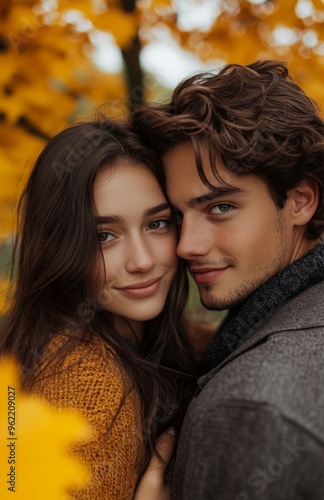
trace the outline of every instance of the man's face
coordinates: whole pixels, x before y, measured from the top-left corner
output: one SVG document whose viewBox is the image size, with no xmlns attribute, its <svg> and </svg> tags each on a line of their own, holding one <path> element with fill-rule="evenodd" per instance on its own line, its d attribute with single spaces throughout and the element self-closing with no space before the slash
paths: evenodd
<svg viewBox="0 0 324 500">
<path fill-rule="evenodd" d="M 211 190 L 201 180 L 197 171 L 192 143 L 181 143 L 170 150 L 162 157 L 165 169 L 168 195 L 180 225 L 180 239 L 177 251 L 179 256 L 187 261 L 189 270 L 198 286 L 202 303 L 209 309 L 220 310 L 229 308 L 245 299 L 264 282 L 296 259 L 294 228 L 292 217 L 291 201 L 288 199 L 284 208 L 280 211 L 272 199 L 263 180 L 253 174 L 237 175 L 227 170 L 219 157 L 217 161 L 217 171 L 226 184 L 217 181 L 210 167 L 207 150 L 202 155 L 205 174 L 216 190 Z"/>
</svg>

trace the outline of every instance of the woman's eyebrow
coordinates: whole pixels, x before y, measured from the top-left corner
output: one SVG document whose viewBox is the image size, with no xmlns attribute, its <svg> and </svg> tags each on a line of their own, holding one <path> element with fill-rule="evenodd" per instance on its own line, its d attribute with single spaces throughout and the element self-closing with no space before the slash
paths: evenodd
<svg viewBox="0 0 324 500">
<path fill-rule="evenodd" d="M 106 224 L 120 224 L 125 222 L 125 219 L 123 217 L 115 215 L 110 215 L 112 216 L 97 216 L 95 220 L 97 225 Z M 164 210 L 169 209 L 170 209 L 170 205 L 166 202 L 161 204 L 148 208 L 144 211 L 144 217 L 151 216 L 156 214 Z"/>
<path fill-rule="evenodd" d="M 145 210 L 144 215 L 145 217 L 154 215 L 164 210 L 169 209 L 170 209 L 170 205 L 167 202 L 151 207 Z"/>
<path fill-rule="evenodd" d="M 96 222 L 96 224 L 100 225 L 101 224 L 110 224 L 119 223 L 119 224 L 124 222 L 124 218 L 119 216 L 115 216 L 114 215 L 110 216 L 98 216 L 95 218 Z"/>
</svg>

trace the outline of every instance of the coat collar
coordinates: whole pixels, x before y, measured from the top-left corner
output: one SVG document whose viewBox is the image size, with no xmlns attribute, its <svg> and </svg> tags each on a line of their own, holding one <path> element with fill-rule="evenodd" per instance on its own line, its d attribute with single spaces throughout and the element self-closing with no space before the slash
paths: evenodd
<svg viewBox="0 0 324 500">
<path fill-rule="evenodd" d="M 308 288 L 273 311 L 266 319 L 259 323 L 257 327 L 249 337 L 229 354 L 224 360 L 212 369 L 205 375 L 199 378 L 198 384 L 201 389 L 216 373 L 233 360 L 257 345 L 265 341 L 270 336 L 284 332 L 288 335 L 300 330 L 322 327 L 324 326 L 324 309 L 323 305 L 324 289 L 324 279 L 322 281 Z M 297 313 L 302 310 L 302 314 Z M 215 337 L 217 339 L 217 332 Z"/>
</svg>

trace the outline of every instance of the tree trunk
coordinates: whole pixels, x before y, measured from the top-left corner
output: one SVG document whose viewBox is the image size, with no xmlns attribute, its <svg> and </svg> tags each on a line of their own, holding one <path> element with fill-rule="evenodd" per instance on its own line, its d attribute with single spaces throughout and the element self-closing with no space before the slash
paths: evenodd
<svg viewBox="0 0 324 500">
<path fill-rule="evenodd" d="M 140 57 L 141 46 L 138 34 L 136 34 L 130 46 L 122 50 L 123 59 L 125 63 L 126 75 L 128 81 L 129 95 L 129 106 L 130 110 L 134 110 L 139 105 L 145 101 L 145 95 L 143 83 L 143 73 L 140 64 Z M 124 11 L 128 13 L 134 13 L 136 6 L 136 0 L 121 0 L 121 5 Z"/>
</svg>

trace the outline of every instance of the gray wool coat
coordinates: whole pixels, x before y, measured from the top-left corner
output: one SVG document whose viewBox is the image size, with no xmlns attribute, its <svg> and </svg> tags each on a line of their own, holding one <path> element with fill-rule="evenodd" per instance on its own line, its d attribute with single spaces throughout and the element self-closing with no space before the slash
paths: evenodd
<svg viewBox="0 0 324 500">
<path fill-rule="evenodd" d="M 172 499 L 200 500 L 324 500 L 324 282 L 320 282 L 278 308 L 256 331 L 253 336 L 237 349 L 217 367 L 198 380 L 201 391 L 190 404 L 181 433 L 175 466 L 172 493 Z"/>
</svg>

